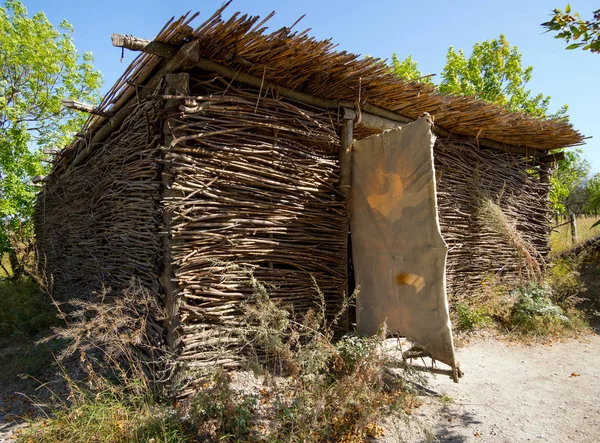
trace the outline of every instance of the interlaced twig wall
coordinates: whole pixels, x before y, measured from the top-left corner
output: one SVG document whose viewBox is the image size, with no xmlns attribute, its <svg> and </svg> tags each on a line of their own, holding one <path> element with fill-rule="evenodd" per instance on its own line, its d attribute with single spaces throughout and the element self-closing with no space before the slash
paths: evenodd
<svg viewBox="0 0 600 443">
<path fill-rule="evenodd" d="M 161 290 L 158 279 L 161 253 L 159 233 L 160 225 L 160 191 L 159 168 L 162 152 L 160 148 L 162 133 L 156 103 L 146 101 L 134 108 L 119 130 L 114 132 L 108 140 L 96 149 L 86 163 L 73 169 L 71 174 L 61 176 L 46 185 L 38 196 L 36 212 L 36 233 L 42 265 L 54 281 L 54 295 L 60 300 L 89 299 L 92 293 L 110 287 L 107 297 L 117 296 L 135 280 L 154 297 L 161 297 Z M 149 321 L 152 338 L 158 343 L 162 338 L 162 325 L 156 317 Z"/>
<path fill-rule="evenodd" d="M 305 312 L 319 302 L 312 275 L 324 294 L 329 313 L 339 310 L 347 283 L 344 264 L 346 259 L 344 223 L 346 203 L 336 188 L 339 177 L 337 128 L 328 113 L 299 106 L 273 97 L 270 91 L 242 90 L 217 77 L 206 77 L 198 73 L 191 81 L 192 96 L 182 100 L 182 112 L 170 119 L 177 122 L 172 131 L 175 136 L 167 156 L 170 171 L 175 175 L 172 189 L 179 195 L 166 199 L 165 204 L 172 213 L 172 258 L 180 293 L 181 337 L 181 359 L 193 368 L 211 364 L 235 365 L 244 344 L 235 333 L 235 328 L 243 325 L 241 305 L 251 299 L 248 270 L 252 270 L 254 277 L 269 286 L 272 299 L 292 304 L 295 314 Z"/>
<path fill-rule="evenodd" d="M 435 166 L 441 173 L 438 189 L 438 203 L 441 231 L 449 248 L 447 266 L 448 293 L 458 296 L 477 289 L 487 277 L 499 274 L 507 284 L 518 284 L 527 279 L 536 278 L 544 268 L 549 249 L 548 241 L 550 212 L 548 201 L 549 186 L 540 182 L 534 171 L 533 166 L 524 159 L 500 152 L 471 145 L 439 140 L 435 146 Z"/>
</svg>

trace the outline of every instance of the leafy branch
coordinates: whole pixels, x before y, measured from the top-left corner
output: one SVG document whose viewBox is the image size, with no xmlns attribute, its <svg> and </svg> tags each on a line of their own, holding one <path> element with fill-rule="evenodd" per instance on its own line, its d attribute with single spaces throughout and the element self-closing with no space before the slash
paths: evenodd
<svg viewBox="0 0 600 443">
<path fill-rule="evenodd" d="M 540 25 L 548 30 L 545 32 L 558 32 L 554 37 L 558 39 L 564 39 L 569 44 L 565 49 L 570 50 L 580 48 L 596 53 L 600 52 L 600 9 L 593 11 L 593 18 L 589 20 L 583 20 L 578 13 L 571 14 L 571 6 L 567 4 L 564 13 L 559 9 L 554 9 L 551 20 Z"/>
</svg>

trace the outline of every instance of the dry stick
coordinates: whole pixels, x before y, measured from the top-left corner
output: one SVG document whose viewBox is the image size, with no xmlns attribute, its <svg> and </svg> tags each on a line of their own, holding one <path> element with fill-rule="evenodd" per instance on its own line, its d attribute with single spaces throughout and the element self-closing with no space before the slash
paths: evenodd
<svg viewBox="0 0 600 443">
<path fill-rule="evenodd" d="M 112 34 L 111 38 L 113 46 L 128 49 L 134 51 L 139 51 L 167 58 L 173 57 L 177 53 L 178 48 L 172 45 L 160 42 L 140 38 L 129 35 Z"/>
<path fill-rule="evenodd" d="M 68 109 L 73 109 L 75 110 L 92 114 L 107 118 L 112 116 L 114 114 L 111 112 L 103 111 L 99 110 L 95 107 L 93 105 L 73 100 L 67 99 L 63 99 L 62 102 L 63 106 Z"/>
</svg>

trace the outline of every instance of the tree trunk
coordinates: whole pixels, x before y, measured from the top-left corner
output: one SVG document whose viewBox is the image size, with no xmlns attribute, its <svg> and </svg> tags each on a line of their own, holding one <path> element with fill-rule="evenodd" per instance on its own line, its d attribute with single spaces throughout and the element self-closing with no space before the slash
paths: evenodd
<svg viewBox="0 0 600 443">
<path fill-rule="evenodd" d="M 14 249 L 10 248 L 8 253 L 12 272 L 11 279 L 16 280 L 20 278 L 23 275 L 24 271 L 23 267 Z"/>
</svg>

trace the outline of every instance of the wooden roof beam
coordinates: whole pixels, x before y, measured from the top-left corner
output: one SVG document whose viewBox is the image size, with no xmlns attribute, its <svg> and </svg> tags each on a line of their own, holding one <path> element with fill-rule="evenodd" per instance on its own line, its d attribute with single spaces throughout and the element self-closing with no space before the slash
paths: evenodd
<svg viewBox="0 0 600 443">
<path fill-rule="evenodd" d="M 69 99 L 63 99 L 62 104 L 65 108 L 75 110 L 92 114 L 107 118 L 109 118 L 113 115 L 109 110 L 108 112 L 104 111 L 97 110 L 96 107 L 90 104 Z"/>
<path fill-rule="evenodd" d="M 167 58 L 171 58 L 178 52 L 179 48 L 169 44 L 145 39 L 129 35 L 113 34 L 111 36 L 113 46 L 128 49 L 134 51 L 139 51 Z"/>
<path fill-rule="evenodd" d="M 112 132 L 118 128 L 131 111 L 131 107 L 136 105 L 138 101 L 145 99 L 148 95 L 152 94 L 163 79 L 166 74 L 179 70 L 185 70 L 190 68 L 196 64 L 199 60 L 199 48 L 200 42 L 196 40 L 186 44 L 169 60 L 165 62 L 164 66 L 154 75 L 150 79 L 138 92 L 136 97 L 127 104 L 123 106 L 94 133 L 91 139 L 83 149 L 79 150 L 66 173 L 68 175 L 73 168 L 83 163 L 89 156 L 96 146 L 106 140 Z"/>
<path fill-rule="evenodd" d="M 361 105 L 361 114 L 357 125 L 381 131 L 404 125 L 415 120 L 370 104 L 366 103 Z M 539 157 L 547 155 L 547 151 L 527 147 L 508 145 L 493 141 L 476 137 L 457 134 L 435 125 L 431 130 L 440 138 L 465 142 L 527 157 Z M 354 103 L 346 100 L 334 100 L 317 97 L 281 86 L 272 84 L 272 89 L 277 91 L 279 95 L 307 105 L 329 109 L 349 108 L 343 112 L 353 112 Z M 237 71 L 207 59 L 201 58 L 196 66 L 206 71 L 217 73 L 231 79 L 259 88 L 263 85 L 264 80 L 246 73 Z"/>
</svg>

